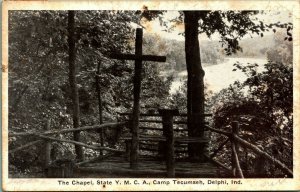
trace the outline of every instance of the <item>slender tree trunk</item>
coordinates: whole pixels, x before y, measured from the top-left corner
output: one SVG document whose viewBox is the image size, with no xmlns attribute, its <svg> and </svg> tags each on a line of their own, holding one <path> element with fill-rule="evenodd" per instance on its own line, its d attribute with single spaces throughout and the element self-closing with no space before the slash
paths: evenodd
<svg viewBox="0 0 300 192">
<path fill-rule="evenodd" d="M 95 81 L 96 79 L 96 88 L 98 100 L 99 119 L 100 124 L 103 124 L 102 102 L 101 93 L 100 82 L 99 77 L 100 71 L 101 61 L 99 61 L 97 67 L 97 71 Z M 98 131 L 100 136 L 100 142 L 102 148 L 104 145 L 104 131 L 105 130 L 101 129 Z M 100 155 L 103 155 L 103 151 L 101 149 L 100 151 Z"/>
<path fill-rule="evenodd" d="M 79 101 L 79 97 L 76 79 L 76 68 L 75 61 L 76 57 L 75 52 L 75 39 L 74 35 L 75 27 L 74 28 L 75 22 L 75 18 L 74 20 L 75 12 L 73 11 L 69 11 L 68 14 L 68 29 L 69 35 L 68 33 L 69 54 L 69 81 L 72 95 L 73 109 L 73 127 L 75 128 L 80 126 L 80 116 Z M 83 161 L 84 159 L 84 154 L 83 150 L 81 146 L 75 146 L 76 155 L 78 160 Z M 80 142 L 80 131 L 76 132 L 74 132 L 74 140 Z"/>
<path fill-rule="evenodd" d="M 200 50 L 198 36 L 198 31 L 199 23 L 198 25 L 199 17 L 199 13 L 195 11 L 184 11 L 185 35 L 185 42 L 186 62 L 188 74 L 188 83 L 187 98 L 188 100 L 187 104 L 188 114 L 188 124 L 189 136 L 200 137 L 204 135 L 204 83 L 203 79 L 204 77 L 204 72 L 201 63 L 200 54 Z M 189 146 L 189 155 L 191 158 L 203 161 L 204 155 L 204 144 L 193 144 Z"/>
</svg>

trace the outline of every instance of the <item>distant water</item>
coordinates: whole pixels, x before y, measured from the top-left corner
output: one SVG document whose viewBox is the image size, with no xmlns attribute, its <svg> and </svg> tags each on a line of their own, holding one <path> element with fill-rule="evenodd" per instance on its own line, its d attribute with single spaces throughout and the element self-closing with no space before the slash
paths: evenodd
<svg viewBox="0 0 300 192">
<path fill-rule="evenodd" d="M 233 65 L 234 63 L 239 62 L 244 65 L 247 65 L 247 63 L 251 63 L 251 64 L 255 63 L 259 65 L 258 70 L 258 71 L 262 71 L 263 69 L 263 65 L 267 63 L 267 59 L 257 58 L 226 58 L 225 61 L 216 65 L 209 66 L 203 67 L 205 72 L 204 82 L 208 85 L 208 90 L 209 90 L 215 93 L 219 92 L 222 89 L 227 87 L 235 81 L 237 80 L 242 81 L 246 79 L 246 77 L 243 72 L 239 70 L 235 71 L 231 71 L 235 68 Z M 182 71 L 178 73 L 171 85 L 170 93 L 172 94 L 176 92 L 183 83 L 184 79 L 185 81 L 187 77 L 187 71 Z"/>
</svg>

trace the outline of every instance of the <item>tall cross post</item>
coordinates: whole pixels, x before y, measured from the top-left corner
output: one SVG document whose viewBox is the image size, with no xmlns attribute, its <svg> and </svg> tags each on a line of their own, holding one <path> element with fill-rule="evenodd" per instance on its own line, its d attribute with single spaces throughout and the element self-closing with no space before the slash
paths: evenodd
<svg viewBox="0 0 300 192">
<path fill-rule="evenodd" d="M 133 92 L 134 90 L 134 99 L 132 115 L 132 138 L 130 156 L 130 168 L 133 169 L 137 169 L 138 167 L 138 161 L 139 139 L 139 129 L 140 107 L 140 98 L 142 74 L 142 61 L 148 61 L 163 62 L 167 61 L 165 56 L 145 55 L 142 54 L 143 30 L 142 28 L 137 28 L 136 31 L 135 54 L 113 54 L 112 53 L 111 58 L 115 59 L 128 60 L 134 60 L 135 62 L 134 79 L 133 78 L 134 87 Z"/>
</svg>

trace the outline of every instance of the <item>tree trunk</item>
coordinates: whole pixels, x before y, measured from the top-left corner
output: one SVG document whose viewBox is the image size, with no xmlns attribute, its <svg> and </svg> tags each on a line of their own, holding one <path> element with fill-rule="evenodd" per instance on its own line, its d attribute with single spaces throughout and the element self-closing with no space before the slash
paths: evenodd
<svg viewBox="0 0 300 192">
<path fill-rule="evenodd" d="M 204 72 L 201 63 L 200 54 L 200 50 L 198 36 L 198 31 L 199 23 L 198 25 L 199 17 L 199 12 L 193 11 L 184 11 L 185 35 L 185 42 L 186 62 L 188 74 L 187 104 L 188 114 L 188 122 L 189 136 L 200 137 L 204 135 L 204 82 L 203 80 L 204 76 Z M 189 144 L 189 155 L 191 158 L 203 161 L 204 155 L 204 144 Z"/>
<path fill-rule="evenodd" d="M 97 67 L 97 72 L 95 80 L 96 80 L 96 88 L 98 100 L 99 119 L 99 123 L 102 124 L 103 124 L 103 120 L 102 105 L 101 90 L 100 86 L 100 82 L 99 78 L 100 70 L 101 61 L 99 61 Z M 104 144 L 104 131 L 105 130 L 102 129 L 98 130 L 100 137 L 100 143 L 103 148 Z M 103 151 L 101 149 L 100 151 L 100 155 L 103 155 Z"/>
<path fill-rule="evenodd" d="M 76 79 L 76 68 L 75 61 L 76 57 L 75 52 L 75 39 L 74 35 L 75 27 L 74 28 L 75 22 L 75 18 L 74 20 L 75 12 L 73 11 L 69 11 L 68 14 L 68 29 L 69 35 L 68 33 L 69 54 L 69 81 L 72 95 L 73 109 L 73 127 L 76 128 L 80 126 L 80 118 L 79 101 L 79 97 Z M 75 149 L 77 157 L 76 158 L 81 161 L 85 160 L 84 159 L 84 155 L 83 150 L 81 146 L 75 146 Z M 80 142 L 80 131 L 76 131 L 78 132 L 74 132 L 74 140 Z"/>
</svg>

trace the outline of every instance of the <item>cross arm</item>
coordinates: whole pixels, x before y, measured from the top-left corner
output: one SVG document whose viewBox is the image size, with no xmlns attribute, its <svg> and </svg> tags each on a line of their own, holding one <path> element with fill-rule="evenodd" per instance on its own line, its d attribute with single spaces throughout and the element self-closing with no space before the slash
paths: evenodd
<svg viewBox="0 0 300 192">
<path fill-rule="evenodd" d="M 129 54 L 112 54 L 109 56 L 113 59 L 130 60 L 136 60 L 149 61 L 162 62 L 166 62 L 166 57 L 164 56 L 146 55 L 143 55 L 140 57 L 135 56 L 137 55 Z"/>
</svg>

